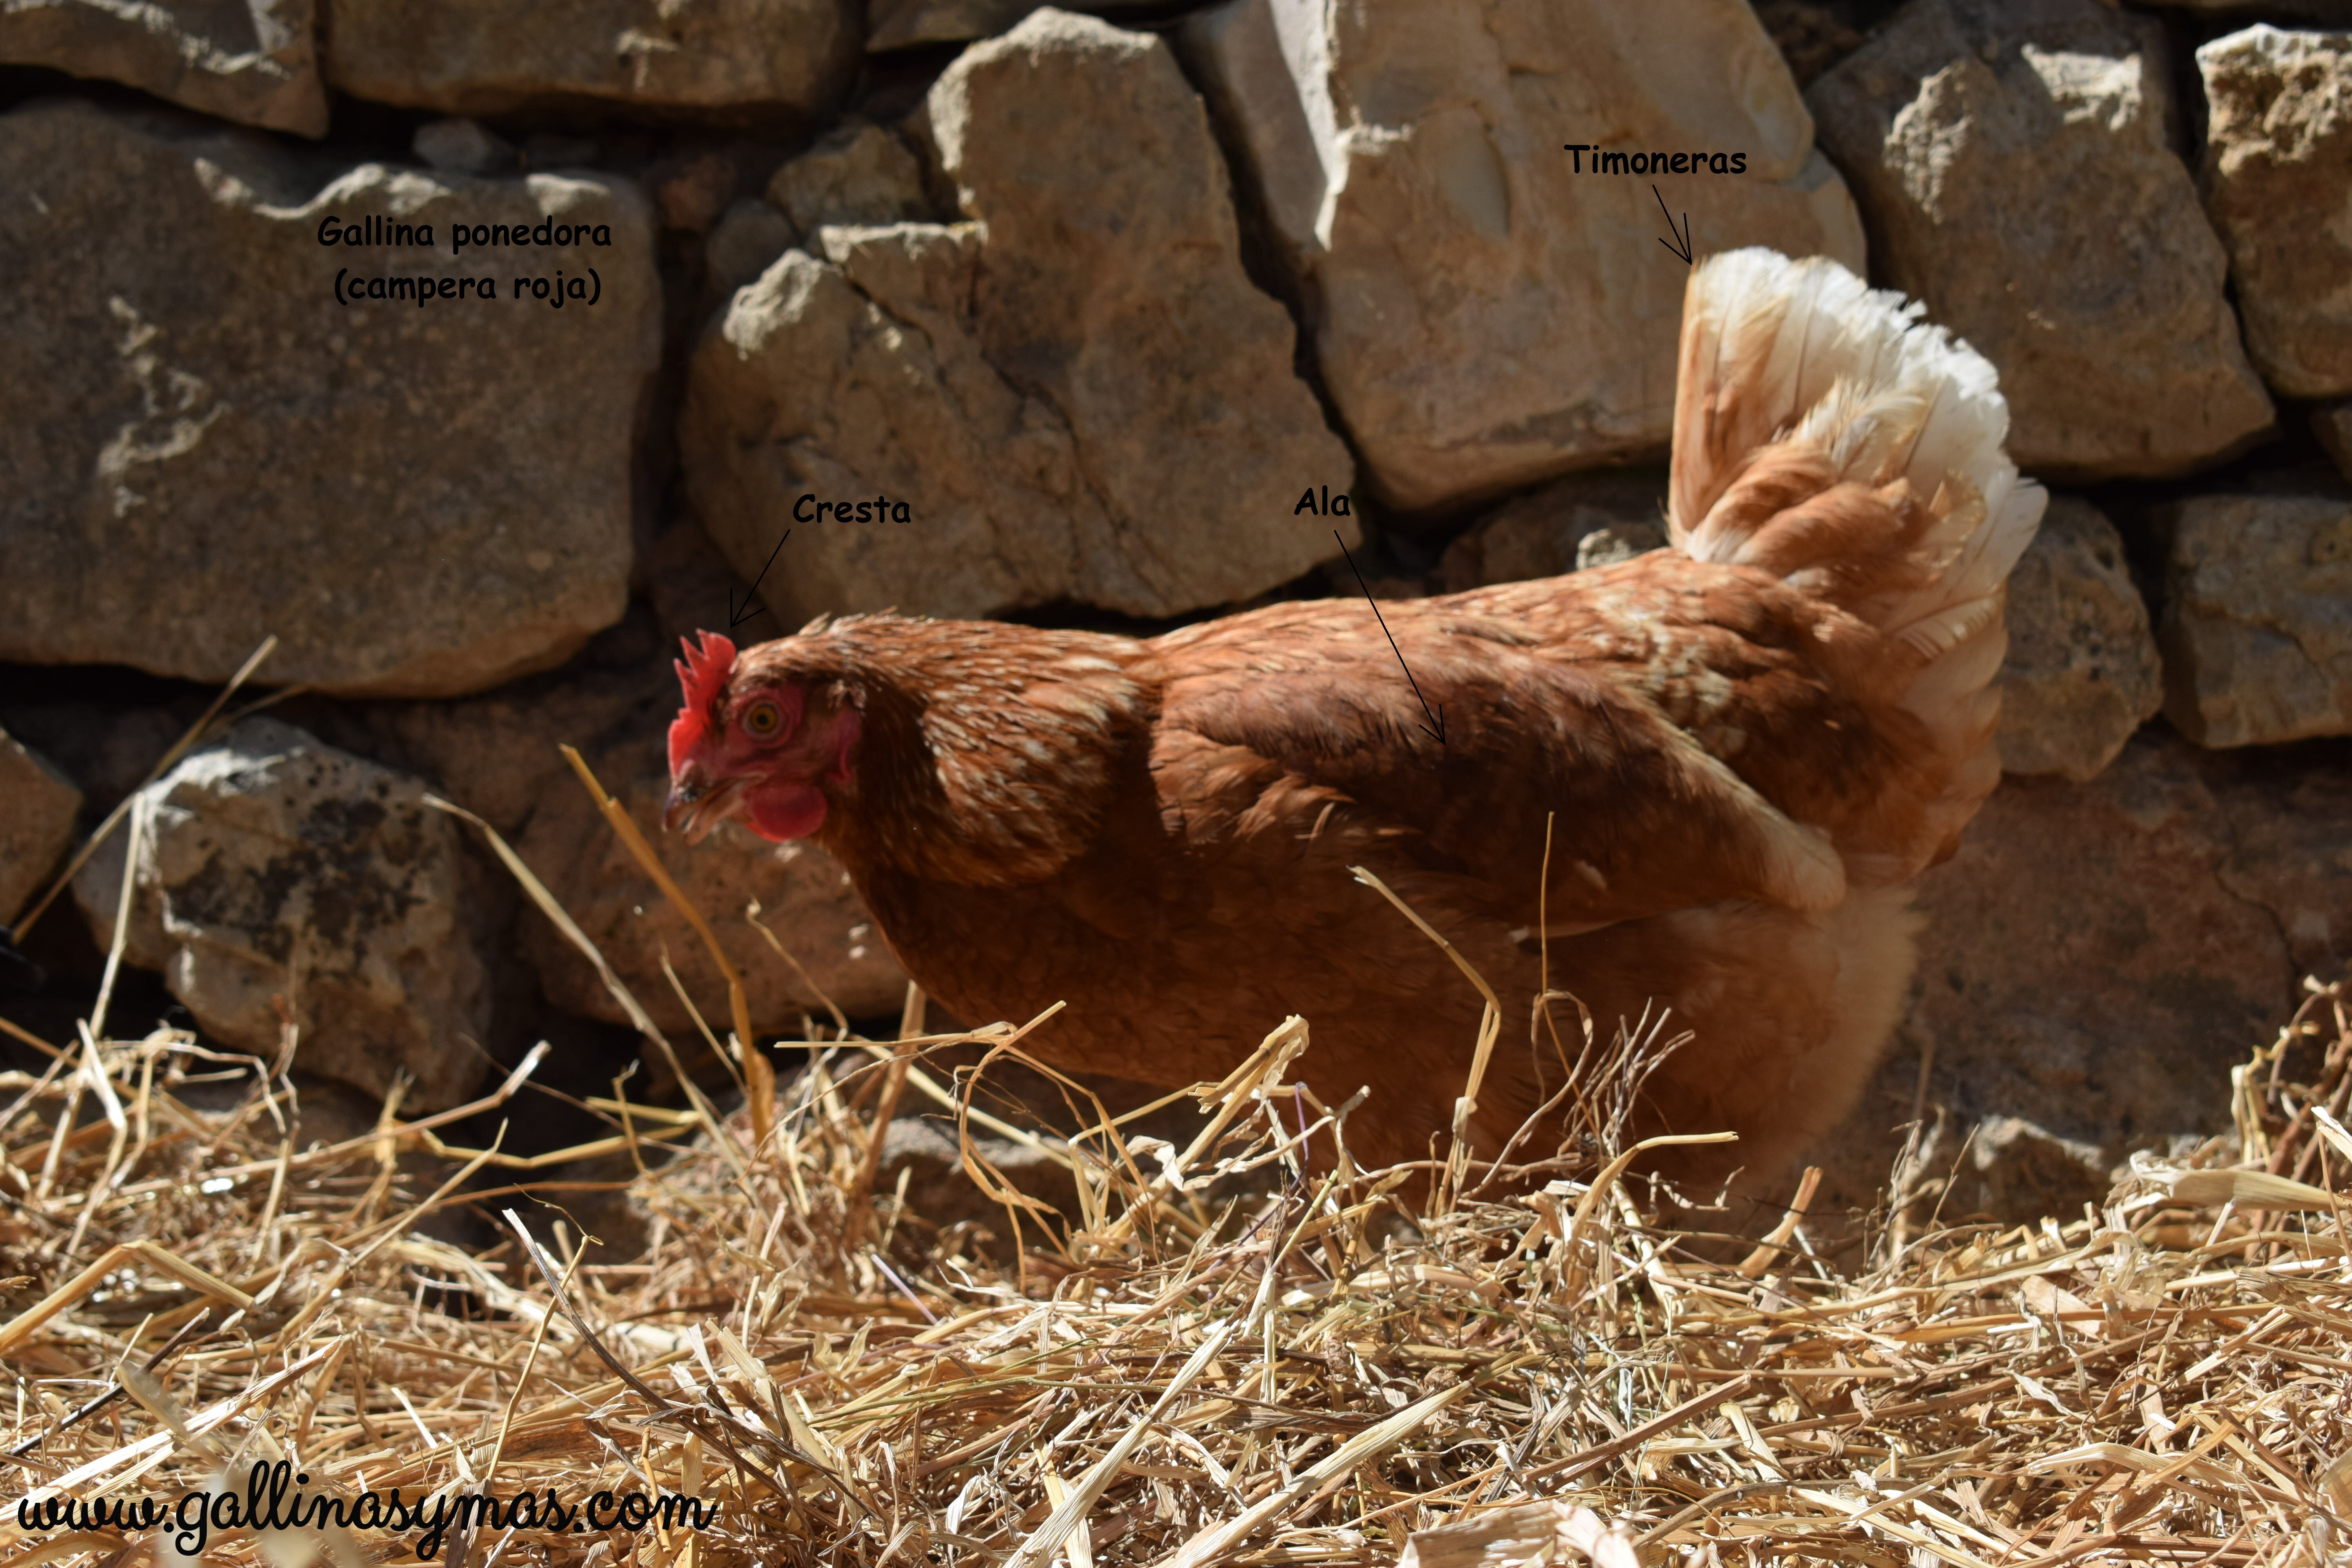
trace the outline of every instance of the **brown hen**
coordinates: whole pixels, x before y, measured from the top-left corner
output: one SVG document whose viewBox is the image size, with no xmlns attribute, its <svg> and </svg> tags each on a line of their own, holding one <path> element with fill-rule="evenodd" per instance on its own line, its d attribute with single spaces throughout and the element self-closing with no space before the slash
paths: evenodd
<svg viewBox="0 0 2352 1568">
<path fill-rule="evenodd" d="M 1311 1022 L 1306 1076 L 1334 1100 L 1370 1089 L 1348 1127 L 1360 1161 L 1423 1157 L 1465 1086 L 1482 1001 L 1444 953 L 1349 873 L 1366 866 L 1454 942 L 1511 1008 L 1469 1126 L 1490 1156 L 1562 1082 L 1562 1060 L 1528 1018 L 1545 975 L 1608 1026 L 1664 1009 L 1693 1037 L 1648 1083 L 1642 1130 L 1738 1131 L 1737 1163 L 1769 1170 L 1846 1111 L 1896 1022 L 1914 961 L 1910 880 L 1947 854 L 1993 784 L 2004 578 L 2033 531 L 2043 500 L 2002 453 L 2008 415 L 1986 361 L 1832 263 L 1748 249 L 1698 267 L 1685 298 L 1666 549 L 1601 570 L 1383 606 L 1398 652 L 1361 602 L 1285 603 L 1150 639 L 880 616 L 849 617 L 741 652 L 711 634 L 680 668 L 688 700 L 671 736 L 672 816 L 698 833 L 732 816 L 770 837 L 813 837 L 846 865 L 897 954 L 925 989 L 966 1019 L 1025 1019 L 1057 1000 L 1070 1006 L 1033 1042 L 1058 1065 L 1173 1086 L 1222 1077 L 1290 1012 Z M 1396 654 L 1445 720 L 1440 745 Z"/>
</svg>

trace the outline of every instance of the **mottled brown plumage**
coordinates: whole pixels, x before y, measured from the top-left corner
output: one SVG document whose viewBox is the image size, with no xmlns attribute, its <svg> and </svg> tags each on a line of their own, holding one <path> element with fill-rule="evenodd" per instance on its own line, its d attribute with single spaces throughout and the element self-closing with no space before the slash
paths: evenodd
<svg viewBox="0 0 2352 1568">
<path fill-rule="evenodd" d="M 1370 1088 L 1349 1127 L 1360 1158 L 1420 1157 L 1464 1089 L 1482 1003 L 1448 959 L 1348 870 L 1365 865 L 1451 939 L 1511 1007 L 1471 1125 L 1490 1152 L 1561 1082 L 1562 1063 L 1528 1016 L 1545 974 L 1607 1026 L 1666 1006 L 1694 1037 L 1651 1082 L 1647 1127 L 1742 1133 L 1738 1163 L 1768 1168 L 1843 1113 L 1895 1020 L 1912 963 L 1908 880 L 1946 853 L 1990 784 L 2001 582 L 2040 510 L 1999 449 L 2006 416 L 1983 363 L 1827 264 L 1740 252 L 1699 269 L 1685 325 L 1671 548 L 1595 572 L 1382 606 L 1398 649 L 1446 725 L 1441 747 L 1371 611 L 1359 600 L 1276 605 L 1147 641 L 997 625 L 859 616 L 746 650 L 690 700 L 673 753 L 684 816 L 759 815 L 767 790 L 848 867 L 894 949 L 924 988 L 966 1019 L 1024 1018 L 1066 1001 L 1034 1047 L 1064 1066 L 1172 1085 L 1219 1078 L 1289 1012 L 1311 1022 L 1304 1075 L 1334 1101 Z M 794 713 L 782 742 L 747 747 L 743 716 L 779 700 Z"/>
</svg>

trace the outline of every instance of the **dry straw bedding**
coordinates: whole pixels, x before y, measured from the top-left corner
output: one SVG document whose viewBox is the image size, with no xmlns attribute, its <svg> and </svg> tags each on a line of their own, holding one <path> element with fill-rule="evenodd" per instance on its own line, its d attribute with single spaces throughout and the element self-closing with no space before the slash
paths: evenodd
<svg viewBox="0 0 2352 1568">
<path fill-rule="evenodd" d="M 1658 1033 L 1560 1028 L 1585 1096 L 1559 1108 L 1577 1135 L 1549 1158 L 1497 1173 L 1455 1149 L 1414 1170 L 1358 1172 L 1345 1156 L 1345 1112 L 1314 1095 L 1307 1026 L 1291 1019 L 1224 1082 L 1197 1091 L 1210 1121 L 1187 1149 L 1137 1136 L 1073 1089 L 1074 1138 L 1008 1124 L 972 1103 L 988 1067 L 942 1080 L 921 1065 L 940 1038 L 832 1039 L 781 1089 L 761 1055 L 717 1050 L 749 1098 L 730 1118 L 695 1090 L 684 1110 L 593 1101 L 638 1172 L 629 1192 L 650 1244 L 628 1264 L 587 1262 L 541 1173 L 582 1150 L 527 1162 L 440 1142 L 456 1111 L 299 1151 L 282 1065 L 211 1057 L 183 1034 L 109 1040 L 102 1019 L 39 1073 L 0 1075 L 0 1318 L 10 1484 L 0 1563 L 173 1562 L 173 1530 L 38 1528 L 41 1505 L 228 1490 L 281 1458 L 323 1497 L 681 1492 L 718 1505 L 716 1521 L 602 1531 L 478 1524 L 435 1542 L 446 1562 L 1010 1568 L 1392 1563 L 1813 1560 L 2013 1568 L 2123 1559 L 2192 1565 L 2339 1562 L 2352 1541 L 2352 1269 L 2336 1189 L 2351 1158 L 2352 1035 L 2343 986 L 2314 986 L 2293 1023 L 2235 1075 L 2234 1134 L 2183 1162 L 2142 1162 L 2101 1210 L 2009 1228 L 1948 1223 L 1927 1174 L 1903 1173 L 1866 1250 L 1846 1266 L 1815 1256 L 1797 1212 L 1751 1247 L 1665 1229 L 1616 1138 Z M 903 1103 L 1030 1142 L 1069 1169 L 1066 1213 L 1020 1195 L 965 1142 L 966 1168 L 1005 1206 L 993 1247 L 967 1223 L 937 1229 L 874 1182 L 881 1123 Z M 421 1534 L 328 1525 L 293 1531 L 211 1531 L 209 1561 L 413 1562 Z M 420 1222 L 459 1205 L 499 1216 L 504 1241 L 476 1255 L 431 1237 Z M 247 1087 L 232 1110 L 196 1110 L 188 1085 L 228 1072 Z M 481 1104 L 527 1108 L 538 1052 Z M 951 1037 L 1017 1058 L 1027 1028 Z"/>
</svg>

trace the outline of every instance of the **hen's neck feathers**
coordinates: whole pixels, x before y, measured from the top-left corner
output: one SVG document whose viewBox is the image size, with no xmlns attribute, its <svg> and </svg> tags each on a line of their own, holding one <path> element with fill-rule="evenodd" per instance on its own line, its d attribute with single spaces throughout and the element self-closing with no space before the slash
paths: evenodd
<svg viewBox="0 0 2352 1568">
<path fill-rule="evenodd" d="M 1014 886 L 1051 877 L 1091 841 L 1114 793 L 1118 763 L 1129 744 L 1143 744 L 1153 699 L 1142 645 L 1122 637 L 989 623 L 935 621 L 877 615 L 854 617 L 750 649 L 740 658 L 736 678 L 798 679 L 820 698 L 860 707 L 864 719 L 848 784 L 834 788 L 834 805 L 818 839 L 856 875 L 882 869 L 972 886 Z"/>
</svg>

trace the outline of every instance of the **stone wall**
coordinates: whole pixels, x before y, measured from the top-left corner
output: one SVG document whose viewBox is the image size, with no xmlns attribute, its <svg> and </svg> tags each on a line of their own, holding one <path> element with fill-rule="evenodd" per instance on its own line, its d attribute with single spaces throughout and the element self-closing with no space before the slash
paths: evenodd
<svg viewBox="0 0 2352 1568">
<path fill-rule="evenodd" d="M 1911 1010 L 1871 1096 L 1832 1143 L 1842 1195 L 1870 1194 L 1916 1111 L 1962 1208 L 2079 1203 L 2129 1153 L 2226 1127 L 2227 1070 L 2291 1008 L 2302 975 L 2344 972 L 2352 930 L 2352 31 L 2326 0 L 2170 9 L 2078 0 L 1738 0 L 1247 1 L 1042 8 L 1025 0 L 236 0 L 188 9 L 17 4 L 0 20 L 0 259 L 12 315 L 0 367 L 0 920 L 20 920 L 105 812 L 142 804 L 23 941 L 49 980 L 0 967 L 0 1011 L 61 1039 L 123 910 L 126 957 L 218 1045 L 268 1055 L 292 1029 L 305 1069 L 446 1105 L 532 1038 L 621 1016 L 593 973 L 427 793 L 467 805 L 520 847 L 667 1027 L 692 1029 L 661 967 L 709 995 L 708 959 L 606 835 L 555 748 L 573 743 L 643 823 L 656 810 L 674 637 L 701 626 L 779 636 L 817 612 L 878 608 L 1140 626 L 1340 589 L 1333 522 L 1383 594 L 1414 595 L 1579 569 L 1656 546 L 1684 267 L 1664 243 L 1828 254 L 1917 298 L 2000 369 L 2019 462 L 2055 491 L 2047 526 L 2013 582 L 2002 791 L 1920 897 L 1930 918 Z M 670 859 L 727 930 L 760 1026 L 895 1013 L 904 981 L 835 866 L 812 847 L 764 850 L 730 836 Z M 271 707 L 163 768 L 171 743 L 267 636 Z M 1349 517 L 1294 515 L 1304 489 L 1355 499 Z M 751 900 L 796 963 L 733 917 Z"/>
</svg>

